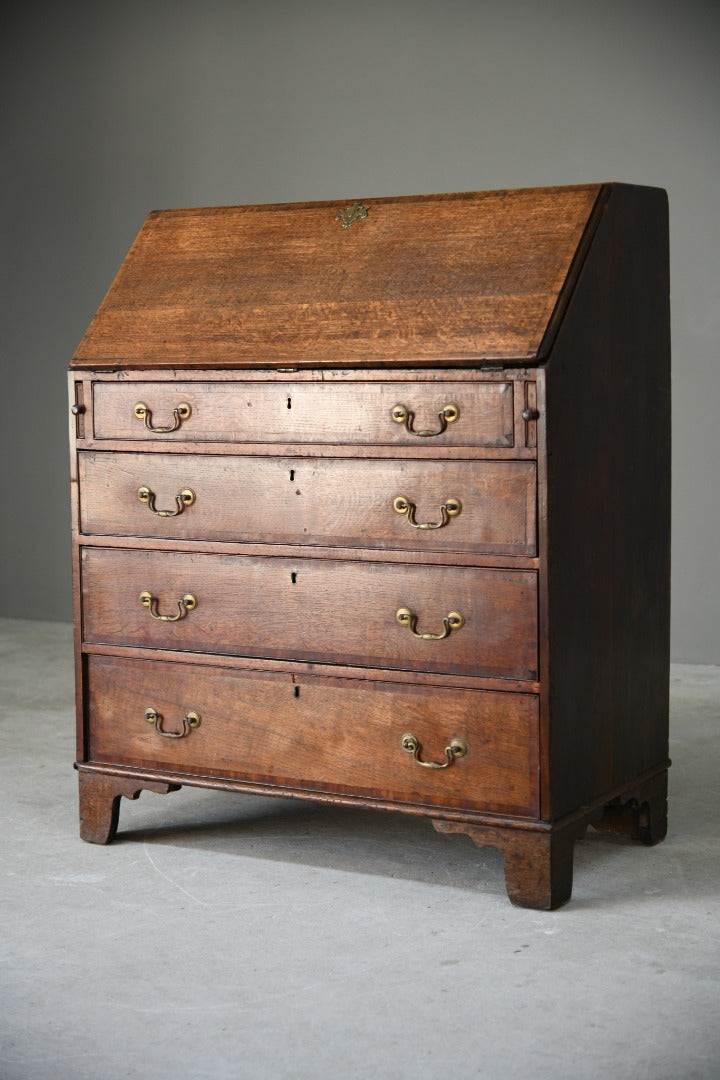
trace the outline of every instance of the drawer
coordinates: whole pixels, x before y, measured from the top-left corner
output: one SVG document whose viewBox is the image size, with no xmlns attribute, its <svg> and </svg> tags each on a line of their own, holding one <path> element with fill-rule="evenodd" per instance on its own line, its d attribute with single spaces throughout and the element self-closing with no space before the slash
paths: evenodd
<svg viewBox="0 0 720 1080">
<path fill-rule="evenodd" d="M 511 813 L 536 814 L 538 803 L 538 706 L 534 695 L 430 687 L 398 686 L 391 683 L 237 671 L 194 665 L 93 656 L 88 658 L 89 710 L 89 759 L 99 762 L 235 779 L 294 788 L 349 793 L 373 798 Z M 422 760 L 445 762 L 445 748 L 454 739 L 464 740 L 468 751 L 445 769 L 424 769 L 400 745 L 404 734 L 416 735 Z M 201 718 L 193 729 L 182 722 L 190 712 Z M 162 737 L 156 728 L 172 733 L 187 732 L 182 738 Z M 153 724 L 145 719 L 147 708 L 160 715 Z"/>
<path fill-rule="evenodd" d="M 86 452 L 79 454 L 81 529 L 86 534 L 361 547 L 534 555 L 536 550 L 536 489 L 534 461 L 434 461 L 256 457 L 172 454 Z M 402 495 L 408 508 L 403 514 L 395 510 L 394 501 Z M 192 492 L 192 504 L 185 506 L 181 496 L 184 491 Z M 441 524 L 441 528 L 412 528 L 411 519 L 416 525 Z M 152 494 L 138 498 L 139 490 L 148 489 Z M 441 509 L 450 500 L 450 514 Z"/>
<path fill-rule="evenodd" d="M 535 572 L 305 558 L 231 556 L 87 547 L 81 551 L 85 641 L 139 647 L 430 671 L 534 681 L 537 674 L 536 576 Z M 458 612 L 465 624 L 450 631 L 442 640 L 422 640 L 397 621 L 398 609 L 407 609 L 417 616 L 416 633 L 445 633 L 448 614 Z M 152 594 L 151 609 L 140 604 L 140 593 Z M 180 602 L 190 594 L 197 604 L 191 611 Z M 167 618 L 183 614 L 177 621 L 157 621 L 152 612 Z"/>
<path fill-rule="evenodd" d="M 338 384 L 323 382 L 142 382 L 108 383 L 97 381 L 93 384 L 94 436 L 99 439 L 181 442 L 372 444 L 513 447 L 513 383 L 486 380 L 475 382 L 363 382 Z M 401 405 L 408 413 L 407 424 L 393 419 L 393 410 Z M 439 416 L 447 406 L 454 406 L 458 416 L 449 422 Z M 150 412 L 139 419 L 135 411 L 138 404 L 146 405 Z M 174 431 L 155 433 L 146 424 L 166 428 L 177 425 Z M 431 438 L 415 435 L 408 430 L 439 432 Z"/>
</svg>

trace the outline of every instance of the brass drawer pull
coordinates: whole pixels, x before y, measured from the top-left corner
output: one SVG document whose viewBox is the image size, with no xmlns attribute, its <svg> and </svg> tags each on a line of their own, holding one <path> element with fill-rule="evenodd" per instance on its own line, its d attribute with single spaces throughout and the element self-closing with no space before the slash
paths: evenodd
<svg viewBox="0 0 720 1080">
<path fill-rule="evenodd" d="M 191 406 L 185 402 L 181 402 L 178 406 L 173 409 L 173 415 L 174 421 L 172 426 L 153 426 L 152 421 L 152 413 L 149 407 L 143 402 L 138 402 L 134 408 L 134 414 L 139 420 L 143 420 L 147 429 L 155 433 L 169 433 L 178 429 L 183 421 L 189 418 L 191 414 Z"/>
<path fill-rule="evenodd" d="M 436 530 L 447 524 L 450 519 L 457 516 L 461 511 L 462 505 L 459 499 L 449 498 L 440 506 L 441 520 L 437 522 L 417 523 L 415 517 L 416 505 L 404 496 L 397 496 L 393 501 L 393 507 L 398 514 L 405 515 L 408 522 L 412 527 L 421 530 Z"/>
<path fill-rule="evenodd" d="M 158 599 L 147 591 L 143 591 L 140 595 L 139 600 L 142 606 L 148 610 L 152 618 L 165 622 L 174 622 L 181 619 L 190 611 L 194 610 L 197 606 L 197 599 L 191 594 L 187 594 L 177 601 L 178 607 L 178 614 L 170 616 L 158 614 L 157 609 Z"/>
<path fill-rule="evenodd" d="M 396 613 L 396 619 L 399 625 L 407 627 L 412 634 L 420 640 L 429 641 L 443 640 L 449 636 L 452 630 L 458 630 L 463 626 L 465 621 L 463 615 L 458 612 L 452 611 L 443 619 L 444 630 L 440 634 L 426 633 L 421 634 L 416 631 L 417 616 L 408 608 L 399 608 Z"/>
<path fill-rule="evenodd" d="M 141 486 L 137 492 L 137 497 L 140 502 L 147 506 L 150 511 L 157 516 L 166 518 L 178 516 L 186 508 L 192 505 L 195 501 L 196 496 L 192 489 L 183 489 L 180 493 L 175 496 L 176 510 L 158 510 L 155 506 L 155 493 L 146 486 Z"/>
<path fill-rule="evenodd" d="M 402 404 L 396 404 L 391 411 L 391 417 L 397 424 L 403 424 L 409 433 L 419 437 L 432 437 L 442 434 L 450 423 L 454 423 L 459 417 L 460 413 L 457 404 L 452 403 L 444 406 L 438 414 L 440 428 L 436 431 L 427 430 L 417 431 L 413 429 L 414 413 Z"/>
<path fill-rule="evenodd" d="M 147 722 L 153 725 L 158 734 L 166 738 L 171 738 L 175 739 L 184 737 L 190 734 L 191 730 L 195 729 L 200 725 L 201 719 L 197 712 L 190 711 L 184 716 L 182 721 L 183 727 L 182 731 L 177 732 L 163 731 L 162 726 L 163 716 L 152 707 L 148 707 L 145 711 L 145 718 Z"/>
<path fill-rule="evenodd" d="M 420 742 L 414 734 L 407 733 L 402 736 L 401 743 L 402 749 L 412 756 L 415 761 L 424 768 L 443 769 L 449 767 L 455 760 L 465 756 L 468 751 L 468 747 L 464 740 L 458 738 L 452 739 L 449 745 L 445 747 L 445 754 L 446 760 L 442 763 L 422 761 L 419 756 L 422 750 Z"/>
</svg>

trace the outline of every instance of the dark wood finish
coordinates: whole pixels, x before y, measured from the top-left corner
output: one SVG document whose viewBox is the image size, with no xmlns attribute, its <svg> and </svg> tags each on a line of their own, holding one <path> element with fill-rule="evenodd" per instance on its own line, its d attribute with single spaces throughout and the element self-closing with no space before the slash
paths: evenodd
<svg viewBox="0 0 720 1080">
<path fill-rule="evenodd" d="M 303 544 L 433 551 L 502 553 L 533 556 L 536 550 L 535 465 L 529 462 L 469 462 L 405 461 L 148 454 L 83 453 L 79 455 L 80 479 L 84 494 L 81 510 L 81 530 L 88 534 L 293 544 L 300 538 Z M 400 494 L 416 503 L 416 523 L 436 523 L 443 520 L 440 508 L 448 498 L 460 498 L 462 511 L 437 530 L 414 529 L 393 507 L 393 499 Z M 136 497 L 141 485 L 153 489 L 157 509 L 177 512 L 176 496 L 184 489 L 192 489 L 197 499 L 176 517 L 158 517 Z"/>
<path fill-rule="evenodd" d="M 179 775 L 171 770 L 157 770 L 106 763 L 84 761 L 76 764 L 77 771 L 144 782 L 181 784 L 185 786 L 295 799 L 319 803 L 388 811 L 410 816 L 489 827 L 493 830 L 521 830 L 532 833 L 541 833 L 572 825 L 578 840 L 584 836 L 587 826 L 603 818 L 603 802 L 583 808 L 559 823 L 548 824 L 532 817 L 522 818 L 515 815 L 494 814 L 463 808 L 442 807 L 419 803 L 392 803 L 374 798 L 337 792 L 316 791 L 307 789 L 282 788 L 275 785 L 193 774 Z M 615 792 L 615 797 L 623 797 L 625 791 Z"/>
<path fill-rule="evenodd" d="M 88 750 L 91 761 L 209 776 L 220 776 L 287 787 L 346 792 L 389 801 L 414 802 L 532 816 L 538 809 L 537 697 L 525 694 L 507 694 L 373 682 L 225 669 L 221 674 L 209 667 L 93 656 L 88 663 L 89 708 L 93 719 Z M 424 760 L 445 762 L 445 748 L 454 737 L 466 740 L 468 754 L 445 769 L 425 769 L 401 749 L 401 738 L 408 731 L 421 740 Z M 199 726 L 180 739 L 162 737 L 144 717 L 149 706 L 163 715 L 162 730 L 183 731 L 182 719 L 191 710 L 201 717 Z"/>
<path fill-rule="evenodd" d="M 549 322 L 560 317 L 562 290 L 602 187 L 586 186 L 390 199 L 365 199 L 369 215 L 345 230 L 335 218 L 346 202 L 161 211 L 151 213 L 77 350 L 72 364 L 86 367 L 227 366 L 417 365 L 452 366 L 489 360 L 530 361 L 535 358 Z"/>
<path fill-rule="evenodd" d="M 142 537 L 141 542 L 143 549 L 195 553 L 200 550 L 208 554 L 245 555 L 302 557 L 307 559 L 350 560 L 361 562 L 406 563 L 411 559 L 414 565 L 479 566 L 502 569 L 538 569 L 538 557 L 487 554 L 483 552 L 431 551 L 373 548 L 330 547 L 298 544 L 273 544 L 271 552 L 266 542 L 254 543 L 204 540 L 200 541 L 151 537 Z M 83 545 L 127 549 L 129 545 L 128 537 L 103 534 L 87 534 L 82 536 Z"/>
<path fill-rule="evenodd" d="M 70 519 L 72 543 L 71 554 L 71 570 L 73 617 L 75 703 L 76 749 L 76 760 L 82 760 L 84 756 L 84 688 L 82 638 L 82 599 L 80 575 L 79 516 L 79 503 L 78 460 L 76 450 L 79 439 L 77 417 L 72 411 L 72 406 L 77 403 L 78 381 L 84 398 L 85 387 L 82 379 L 77 379 L 71 371 L 68 376 L 68 397 L 69 407 L 68 418 L 70 451 L 69 471 Z"/>
<path fill-rule="evenodd" d="M 433 825 L 442 834 L 465 833 L 479 846 L 493 846 L 503 854 L 506 888 L 511 902 L 518 906 L 542 910 L 554 910 L 570 900 L 572 890 L 574 843 L 585 831 L 585 824 L 576 822 L 543 831 L 534 831 L 468 824 L 434 818 Z"/>
<path fill-rule="evenodd" d="M 91 642 L 294 659 L 356 663 L 364 666 L 426 670 L 533 680 L 537 670 L 536 575 L 531 572 L 296 559 L 197 555 L 150 551 L 84 547 L 82 573 L 85 598 L 84 640 Z M 466 624 L 441 641 L 421 641 L 396 622 L 396 611 L 405 606 L 418 615 L 418 633 L 441 633 L 445 616 L 456 610 L 464 616 Z M 138 601 L 143 590 L 158 598 L 158 614 L 175 615 L 180 597 L 194 595 L 198 606 L 176 622 L 158 622 Z"/>
<path fill-rule="evenodd" d="M 668 753 L 670 457 L 670 379 L 667 202 L 665 192 L 614 184 L 548 364 L 539 377 L 546 384 L 541 457 L 547 456 L 547 505 L 540 517 L 547 573 L 541 575 L 549 604 L 547 695 L 550 773 L 546 813 L 553 819 L 666 761 Z"/>
<path fill-rule="evenodd" d="M 363 459 L 370 453 L 377 459 L 447 461 L 475 460 L 481 455 L 483 459 L 500 461 L 537 460 L 536 449 L 523 446 L 486 448 L 482 451 L 470 446 L 440 446 L 428 440 L 417 440 L 412 444 L 392 446 L 379 443 L 370 448 L 366 445 L 335 444 L 273 443 L 185 443 L 178 447 L 180 451 L 200 456 L 229 455 L 244 455 L 305 457 Z M 83 449 L 116 452 L 166 452 L 169 444 L 160 442 L 158 437 L 151 441 L 85 439 Z M 524 426 L 521 418 L 518 423 Z"/>
<path fill-rule="evenodd" d="M 345 678 L 374 682 L 381 678 L 391 678 L 394 683 L 430 687 L 487 690 L 501 692 L 539 694 L 540 684 L 535 681 L 480 677 L 441 672 L 395 669 L 387 672 L 345 663 L 323 663 L 298 660 L 261 658 L 131 646 L 86 643 L 82 645 L 83 658 L 95 655 L 122 657 L 129 659 L 171 661 L 225 669 L 230 668 L 237 670 L 277 672 L 288 674 Z"/>
<path fill-rule="evenodd" d="M 624 793 L 606 805 L 601 818 L 592 822 L 595 829 L 600 832 L 623 836 L 653 846 L 663 840 L 667 832 L 667 790 L 668 782 L 667 771 L 663 772 L 630 791 Z"/>
<path fill-rule="evenodd" d="M 87 772 L 81 769 L 79 773 L 79 799 L 80 833 L 81 838 L 89 843 L 104 844 L 110 843 L 114 838 L 118 827 L 120 803 L 123 796 L 135 801 L 143 789 L 162 794 L 178 790 L 180 785 L 174 784 L 108 776 Z"/>
<path fill-rule="evenodd" d="M 513 447 L 513 382 L 484 381 L 413 384 L 395 382 L 319 384 L 311 382 L 264 383 L 237 381 L 197 383 L 180 381 L 173 383 L 94 383 L 94 438 L 167 443 L 253 443 L 336 444 L 431 445 L 439 447 L 463 445 Z M 439 412 L 448 404 L 457 404 L 460 416 L 441 433 L 430 438 L 414 435 L 391 417 L 391 410 L 399 403 L 415 413 L 415 430 L 440 431 Z M 183 401 L 191 405 L 191 415 L 172 432 L 156 434 L 134 415 L 134 406 L 141 401 L 151 409 L 153 426 L 172 426 L 174 408 Z"/>
<path fill-rule="evenodd" d="M 478 846 L 491 846 L 503 853 L 506 887 L 510 901 L 519 906 L 544 910 L 554 910 L 568 901 L 572 894 L 574 845 L 576 841 L 582 839 L 590 823 L 599 832 L 626 837 L 650 846 L 657 844 L 665 837 L 667 829 L 667 771 L 664 770 L 630 790 L 625 790 L 604 807 L 587 806 L 568 818 L 542 830 L 530 830 L 433 818 L 434 829 L 443 834 L 459 833 L 468 835 Z"/>
<path fill-rule="evenodd" d="M 557 828 L 543 834 L 513 833 L 511 842 L 507 842 L 503 851 L 506 889 L 511 902 L 518 906 L 542 910 L 554 910 L 566 903 L 572 895 L 574 844 L 577 835 L 568 828 Z"/>
<path fill-rule="evenodd" d="M 550 910 L 570 898 L 574 844 L 588 826 L 653 845 L 666 831 L 669 572 L 669 355 L 666 199 L 655 189 L 598 184 L 580 188 L 370 201 L 369 215 L 344 231 L 334 219 L 339 203 L 152 214 L 78 351 L 70 381 L 78 742 L 84 838 L 104 843 L 114 832 L 120 795 L 189 785 L 371 807 L 431 818 L 441 832 L 462 832 L 503 852 L 508 893 L 515 904 Z M 448 496 L 462 500 L 462 513 L 439 530 L 415 531 L 390 506 L 396 494 L 417 503 L 417 520 L 430 521 Z M 425 770 L 398 746 L 407 729 L 421 740 L 423 760 L 441 760 L 450 738 L 467 738 L 469 753 L 444 770 Z M 419 632 L 439 632 L 449 611 L 462 611 L 467 623 L 444 641 L 418 641 L 394 619 L 398 606 L 416 611 Z M 461 417 L 440 434 L 422 439 L 391 420 L 391 408 L 400 403 L 415 412 L 414 429 L 437 429 L 440 408 L 457 403 Z M 197 501 L 177 518 L 156 518 L 135 499 L 141 483 L 154 490 L 159 508 L 171 507 L 178 491 L 192 486 Z M 163 615 L 188 591 L 199 606 L 176 624 L 153 621 L 138 599 L 143 588 L 155 594 Z M 144 400 L 162 425 L 184 399 L 193 409 L 176 433 L 150 432 L 132 413 Z M 144 718 L 151 705 L 171 731 L 193 707 L 202 722 L 184 738 L 163 738 Z"/>
</svg>

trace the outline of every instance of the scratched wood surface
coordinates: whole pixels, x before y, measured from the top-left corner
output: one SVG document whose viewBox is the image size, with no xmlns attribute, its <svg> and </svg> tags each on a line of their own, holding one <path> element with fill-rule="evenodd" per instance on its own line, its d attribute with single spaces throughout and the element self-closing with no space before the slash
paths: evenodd
<svg viewBox="0 0 720 1080">
<path fill-rule="evenodd" d="M 598 184 L 569 187 L 391 199 L 362 199 L 368 215 L 345 229 L 335 217 L 347 202 L 156 211 L 150 214 L 72 359 L 75 367 L 244 367 L 348 365 L 464 365 L 484 360 L 530 362 L 535 358 L 556 307 L 601 189 Z"/>
<path fill-rule="evenodd" d="M 537 742 L 537 699 L 534 695 L 396 685 L 388 682 L 362 683 L 350 680 L 214 669 L 173 663 L 94 656 L 88 662 L 89 703 L 93 718 L 90 740 L 90 760 L 208 775 L 366 795 L 379 798 L 529 814 L 535 812 L 538 795 Z M 423 768 L 400 746 L 403 734 L 414 733 L 420 741 L 423 760 L 444 762 L 444 749 L 454 737 L 467 742 L 467 754 L 442 771 Z M 175 733 L 183 730 L 183 717 L 191 710 L 200 716 L 199 726 L 180 739 L 163 738 L 144 717 L 149 706 L 161 714 L 160 728 Z"/>
</svg>

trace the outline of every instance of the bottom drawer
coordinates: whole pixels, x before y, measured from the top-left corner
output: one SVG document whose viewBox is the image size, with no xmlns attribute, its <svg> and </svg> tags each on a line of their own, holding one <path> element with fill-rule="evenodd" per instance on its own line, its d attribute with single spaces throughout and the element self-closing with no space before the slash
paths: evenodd
<svg viewBox="0 0 720 1080">
<path fill-rule="evenodd" d="M 374 799 L 536 816 L 538 809 L 538 703 L 535 695 L 272 673 L 96 655 L 87 658 L 88 758 L 93 761 L 309 790 L 351 794 Z M 444 762 L 446 748 L 455 738 L 463 741 L 467 751 L 444 769 L 423 768 L 401 744 L 405 734 L 416 736 L 420 760 Z"/>
</svg>

